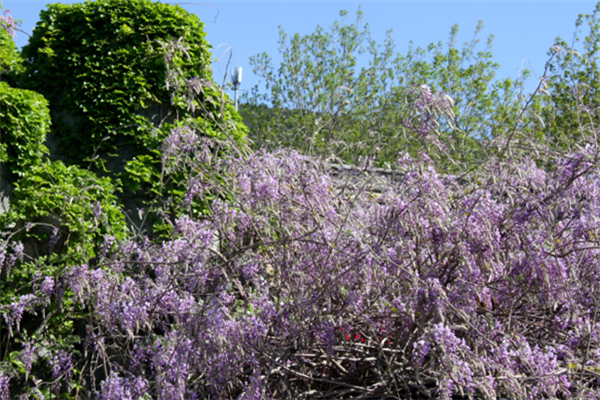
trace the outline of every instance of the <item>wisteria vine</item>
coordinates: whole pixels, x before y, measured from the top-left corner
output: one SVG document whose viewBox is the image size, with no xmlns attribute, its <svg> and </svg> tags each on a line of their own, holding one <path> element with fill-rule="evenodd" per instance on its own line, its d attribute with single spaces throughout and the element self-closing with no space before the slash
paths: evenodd
<svg viewBox="0 0 600 400">
<path fill-rule="evenodd" d="M 22 355 L 28 370 L 34 359 L 46 358 L 58 387 L 69 382 L 74 364 L 91 376 L 105 376 L 104 382 L 94 382 L 99 398 L 241 398 L 292 398 L 317 395 L 342 396 L 372 393 L 420 393 L 447 399 L 457 392 L 493 399 L 497 396 L 526 399 L 599 396 L 600 344 L 598 313 L 600 204 L 597 148 L 590 145 L 562 160 L 552 172 L 540 169 L 531 160 L 489 162 L 488 173 L 459 184 L 456 178 L 438 175 L 431 161 L 403 158 L 397 163 L 403 175 L 401 184 L 389 184 L 378 194 L 358 168 L 353 176 L 334 178 L 327 174 L 325 163 L 292 152 L 256 153 L 245 159 L 232 156 L 210 160 L 207 140 L 175 130 L 164 145 L 183 149 L 175 168 L 193 160 L 199 167 L 189 176 L 187 202 L 218 194 L 207 217 L 179 216 L 173 239 L 158 243 L 142 240 L 113 243 L 96 264 L 73 265 L 56 283 L 51 277 L 39 277 L 38 289 L 3 308 L 4 321 L 11 330 L 17 330 L 25 312 L 41 311 L 68 290 L 81 308 L 92 310 L 86 326 L 85 351 L 80 355 L 58 352 L 42 356 L 39 343 L 25 343 Z M 1 386 L 6 393 L 7 376 L 1 375 Z"/>
<path fill-rule="evenodd" d="M 178 127 L 165 139 L 162 150 L 164 171 L 184 174 L 186 191 L 169 240 L 137 236 L 120 241 L 108 234 L 97 257 L 79 265 L 68 265 L 59 276 L 37 275 L 10 304 L 1 304 L 2 334 L 22 347 L 5 354 L 18 369 L 0 371 L 0 400 L 6 400 L 14 393 L 24 398 L 42 398 L 42 391 L 99 399 L 193 399 L 346 398 L 374 394 L 447 399 L 458 394 L 490 399 L 600 398 L 600 258 L 600 180 L 597 146 L 586 145 L 578 152 L 555 158 L 545 169 L 527 156 L 491 156 L 477 169 L 458 177 L 441 175 L 427 154 L 415 159 L 402 154 L 395 166 L 401 182 L 377 179 L 357 166 L 346 175 L 332 176 L 325 161 L 283 150 L 271 153 L 219 152 L 220 139 L 203 137 L 191 127 Z M 433 141 L 436 106 L 449 112 L 450 100 L 419 85 L 421 122 L 415 130 Z M 43 331 L 48 319 L 56 313 L 68 314 L 78 333 L 71 347 L 57 349 Z M 6 239 L 0 246 L 1 269 L 8 271 L 23 260 L 23 245 Z M 34 334 L 20 325 L 32 315 L 41 315 Z M 51 381 L 34 378 L 44 368 Z M 207 213 L 197 213 L 199 203 L 207 206 Z"/>
</svg>

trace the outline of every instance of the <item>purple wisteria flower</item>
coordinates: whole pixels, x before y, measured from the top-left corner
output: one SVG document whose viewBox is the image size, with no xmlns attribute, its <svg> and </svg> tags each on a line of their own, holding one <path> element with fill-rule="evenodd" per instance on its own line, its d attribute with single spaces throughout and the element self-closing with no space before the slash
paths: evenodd
<svg viewBox="0 0 600 400">
<path fill-rule="evenodd" d="M 52 234 L 51 234 L 48 246 L 49 246 L 49 249 L 51 252 L 58 243 L 61 237 L 60 233 L 59 228 L 55 227 L 52 230 Z"/>
<path fill-rule="evenodd" d="M 162 149 L 163 158 L 164 157 L 168 158 L 191 152 L 197 147 L 198 137 L 194 131 L 186 127 L 181 128 L 174 128 L 169 136 L 164 141 Z"/>
<path fill-rule="evenodd" d="M 597 149 L 591 145 L 556 162 L 554 169 L 544 170 L 530 159 L 489 162 L 476 174 L 458 179 L 439 174 L 432 157 L 402 157 L 397 164 L 402 173 L 402 182 L 384 184 L 375 197 L 371 178 L 359 170 L 349 178 L 329 176 L 323 162 L 288 151 L 254 153 L 245 158 L 231 155 L 219 160 L 206 156 L 198 165 L 195 150 L 207 155 L 206 144 L 195 139 L 189 130 L 173 131 L 164 148 L 181 167 L 199 166 L 186 184 L 189 193 L 176 216 L 167 216 L 172 229 L 169 237 L 116 240 L 108 234 L 98 257 L 85 263 L 73 263 L 51 277 L 40 272 L 33 285 L 0 310 L 12 336 L 25 318 L 68 294 L 70 311 L 89 311 L 81 325 L 83 350 L 54 349 L 48 354 L 49 374 L 64 391 L 74 377 L 67 373 L 69 366 L 87 364 L 93 376 L 107 376 L 93 388 L 100 398 L 282 398 L 308 393 L 326 394 L 332 382 L 343 382 L 350 396 L 374 387 L 393 393 L 396 381 L 410 382 L 421 388 L 436 385 L 431 394 L 444 399 L 463 393 L 484 398 L 572 398 L 577 391 L 600 395 L 595 383 L 600 345 L 600 323 L 593 318 L 599 308 L 600 266 L 600 178 Z M 208 211 L 200 215 L 192 205 L 204 200 Z M 16 265 L 18 247 L 8 251 Z"/>
<path fill-rule="evenodd" d="M 115 399 L 130 400 L 138 400 L 148 393 L 148 384 L 147 380 L 141 377 L 131 378 L 124 378 L 120 377 L 116 374 L 111 374 L 108 379 L 103 382 L 101 391 L 98 396 L 98 400 L 111 400 Z"/>
<path fill-rule="evenodd" d="M 55 284 L 54 279 L 49 276 L 45 276 L 40 286 L 40 288 L 42 295 L 47 297 L 51 296 L 54 290 Z"/>
<path fill-rule="evenodd" d="M 414 104 L 413 113 L 417 114 L 414 118 L 410 118 L 403 122 L 403 126 L 419 134 L 426 149 L 428 143 L 433 144 L 439 147 L 444 147 L 437 137 L 437 133 L 436 129 L 438 125 L 437 119 L 442 116 L 451 120 L 454 119 L 454 114 L 452 109 L 453 101 L 448 95 L 443 92 L 434 93 L 429 85 L 422 84 L 408 89 L 409 96 L 414 97 Z"/>
<path fill-rule="evenodd" d="M 3 12 L 4 15 L 0 15 L 0 28 L 1 28 L 7 31 L 13 38 L 16 37 L 16 32 L 17 24 L 13 17 L 9 14 L 12 12 L 8 9 L 5 9 Z"/>
<path fill-rule="evenodd" d="M 25 370 L 25 380 L 27 381 L 29 375 L 31 371 L 32 365 L 36 358 L 35 344 L 31 341 L 23 343 L 22 360 Z"/>
<path fill-rule="evenodd" d="M 53 390 L 58 391 L 61 387 L 63 378 L 68 387 L 71 383 L 74 365 L 73 363 L 72 354 L 69 353 L 63 350 L 58 350 L 53 353 L 48 361 L 49 367 L 50 365 L 52 375 L 55 379 L 55 383 L 53 385 Z"/>
<path fill-rule="evenodd" d="M 9 385 L 10 377 L 3 372 L 0 372 L 0 400 L 9 400 Z"/>
<path fill-rule="evenodd" d="M 8 257 L 4 266 L 9 273 L 14 266 L 17 261 L 23 262 L 24 252 L 24 246 L 22 242 L 11 243 L 10 247 L 12 251 L 9 253 Z"/>
<path fill-rule="evenodd" d="M 20 330 L 20 323 L 23 317 L 23 313 L 27 310 L 28 311 L 34 311 L 35 307 L 41 303 L 41 301 L 36 295 L 32 294 L 26 294 L 28 295 L 23 295 L 18 298 L 16 302 L 13 297 L 13 301 L 8 307 L 8 312 L 4 313 L 3 316 L 5 322 L 8 326 L 11 337 L 13 333 L 13 327 L 16 327 L 17 330 Z"/>
</svg>

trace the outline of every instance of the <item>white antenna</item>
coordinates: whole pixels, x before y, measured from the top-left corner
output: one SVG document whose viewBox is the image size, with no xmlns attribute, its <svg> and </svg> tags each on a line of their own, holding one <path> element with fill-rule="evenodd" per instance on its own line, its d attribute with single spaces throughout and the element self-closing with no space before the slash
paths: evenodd
<svg viewBox="0 0 600 400">
<path fill-rule="evenodd" d="M 235 70 L 232 70 L 232 76 L 231 80 L 232 80 L 233 89 L 235 92 L 235 106 L 236 112 L 238 109 L 238 93 L 242 79 L 242 67 L 236 67 Z"/>
</svg>

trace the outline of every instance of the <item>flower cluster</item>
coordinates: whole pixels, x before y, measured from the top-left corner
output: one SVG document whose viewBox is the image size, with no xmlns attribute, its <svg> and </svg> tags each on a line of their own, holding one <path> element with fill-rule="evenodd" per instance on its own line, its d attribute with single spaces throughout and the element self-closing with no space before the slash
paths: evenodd
<svg viewBox="0 0 600 400">
<path fill-rule="evenodd" d="M 417 115 L 403 122 L 404 127 L 413 131 L 421 136 L 423 144 L 430 142 L 439 146 L 442 145 L 434 134 L 437 130 L 439 124 L 437 121 L 440 117 L 444 117 L 450 120 L 454 120 L 454 113 L 452 109 L 453 101 L 448 95 L 443 92 L 434 93 L 428 85 L 424 84 L 410 88 L 409 92 L 409 96 L 414 98 L 413 101 L 412 113 Z"/>
<path fill-rule="evenodd" d="M 0 400 L 9 400 L 9 385 L 10 377 L 5 374 L 4 372 L 0 372 Z"/>
<path fill-rule="evenodd" d="M 108 235 L 105 249 L 93 263 L 69 267 L 58 277 L 39 276 L 37 293 L 24 295 L 2 310 L 10 332 L 18 331 L 25 312 L 36 313 L 49 305 L 48 299 L 69 292 L 76 308 L 90 310 L 85 329 L 84 352 L 55 351 L 44 356 L 55 380 L 69 388 L 72 366 L 80 366 L 88 376 L 104 376 L 103 381 L 90 388 L 101 398 L 138 398 L 145 395 L 158 398 L 265 398 L 311 390 L 327 393 L 326 381 L 346 382 L 348 392 L 369 393 L 372 387 L 395 391 L 389 382 L 400 381 L 447 399 L 460 392 L 486 397 L 538 398 L 570 395 L 578 391 L 600 395 L 595 376 L 600 346 L 600 326 L 597 321 L 600 254 L 596 244 L 600 230 L 600 179 L 597 148 L 589 146 L 557 163 L 554 171 L 545 171 L 529 160 L 501 163 L 494 161 L 460 184 L 452 177 L 438 175 L 431 160 L 402 158 L 403 183 L 389 184 L 373 197 L 369 177 L 332 178 L 322 162 L 293 152 L 255 153 L 244 159 L 230 155 L 218 161 L 204 158 L 205 168 L 193 170 L 190 182 L 187 200 L 210 203 L 210 214 L 200 217 L 184 214 L 175 219 L 172 239 L 156 242 L 141 237 L 118 243 Z M 167 143 L 184 166 L 198 155 L 186 148 L 186 130 L 175 131 Z M 30 356 L 25 363 L 28 372 L 33 361 Z M 202 152 L 203 143 L 192 143 Z"/>
<path fill-rule="evenodd" d="M 1 28 L 7 31 L 13 38 L 16 37 L 17 22 L 14 19 L 10 14 L 11 11 L 9 9 L 5 9 L 3 12 L 4 15 L 0 15 L 0 28 Z"/>
<path fill-rule="evenodd" d="M 595 148 L 588 147 L 568 157 L 551 173 L 528 161 L 489 166 L 490 180 L 483 186 L 481 178 L 460 185 L 452 178 L 438 175 L 429 161 L 403 160 L 404 183 L 388 187 L 375 199 L 363 180 L 340 181 L 328 175 L 320 162 L 294 153 L 257 153 L 243 160 L 233 157 L 195 172 L 194 180 L 208 184 L 188 195 L 198 201 L 214 195 L 209 217 L 180 216 L 175 222 L 173 239 L 158 243 L 142 240 L 111 244 L 112 252 L 103 254 L 99 267 L 77 266 L 63 276 L 79 303 L 92 309 L 93 324 L 88 327 L 89 353 L 110 360 L 113 369 L 99 389 L 99 398 L 110 398 L 115 392 L 127 399 L 147 394 L 161 398 L 262 398 L 307 390 L 332 377 L 367 392 L 372 385 L 382 387 L 396 379 L 421 387 L 433 386 L 442 399 L 458 392 L 490 397 L 502 395 L 523 398 L 564 395 L 583 389 L 599 394 L 592 373 L 583 380 L 575 365 L 597 365 L 595 349 L 600 348 L 600 329 L 593 319 L 598 303 L 598 250 L 594 244 L 600 228 L 600 185 Z M 29 299 L 21 299 L 5 322 L 16 325 Z M 385 366 L 384 375 L 353 376 L 355 370 L 377 370 L 377 365 Z M 92 375 L 103 368 L 103 362 L 82 362 Z M 44 278 L 41 291 L 49 294 L 55 282 Z M 412 366 L 399 368 L 403 358 L 412 360 Z M 225 181 L 208 183 L 215 172 Z M 56 354 L 52 366 L 64 364 Z M 290 382 L 283 377 L 303 377 Z M 381 340 L 383 331 L 392 339 Z"/>
</svg>

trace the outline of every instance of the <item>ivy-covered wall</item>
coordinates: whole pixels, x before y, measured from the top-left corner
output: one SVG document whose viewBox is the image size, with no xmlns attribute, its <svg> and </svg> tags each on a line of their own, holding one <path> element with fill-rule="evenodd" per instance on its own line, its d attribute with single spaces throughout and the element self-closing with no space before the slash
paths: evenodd
<svg viewBox="0 0 600 400">
<path fill-rule="evenodd" d="M 0 175 L 0 190 L 11 198 L 11 211 L 0 218 L 1 228 L 19 231 L 18 239 L 25 241 L 29 256 L 49 254 L 48 242 L 57 233 L 67 244 L 80 239 L 84 233 L 91 234 L 89 224 L 100 232 L 123 236 L 125 224 L 131 229 L 145 228 L 144 233 L 164 232 L 159 216 L 143 217 L 139 209 L 167 209 L 167 217 L 175 218 L 178 212 L 175 206 L 183 193 L 182 172 L 172 173 L 163 169 L 161 146 L 172 129 L 190 125 L 197 133 L 228 144 L 244 145 L 247 130 L 232 103 L 212 78 L 210 44 L 205 40 L 204 24 L 194 15 L 177 6 L 142 0 L 97 0 L 73 5 L 51 4 L 44 10 L 29 42 L 20 53 L 6 30 L 0 28 Z M 40 228 L 19 232 L 26 222 L 40 223 Z M 100 226 L 92 207 L 109 216 Z M 90 254 L 95 253 L 91 241 L 78 248 Z M 88 221 L 95 215 L 95 222 Z"/>
<path fill-rule="evenodd" d="M 182 191 L 177 177 L 165 175 L 161 169 L 161 144 L 175 126 L 192 125 L 199 134 L 244 145 L 247 130 L 232 103 L 212 78 L 210 44 L 205 40 L 204 24 L 194 15 L 177 6 L 153 2 L 149 0 L 100 0 L 71 5 L 51 4 L 44 10 L 29 42 L 21 53 L 10 57 L 28 60 L 23 62 L 10 61 L 10 65 L 19 75 L 18 84 L 20 88 L 41 94 L 49 103 L 51 122 L 45 143 L 52 161 L 62 160 L 65 165 L 75 165 L 105 177 L 110 177 L 132 227 L 143 224 L 136 210 L 148 206 L 151 199 L 160 198 L 161 205 L 171 204 Z"/>
<path fill-rule="evenodd" d="M 3 204 L 0 215 L 0 227 L 5 236 L 9 235 L 12 242 L 21 242 L 25 255 L 34 259 L 50 256 L 54 251 L 54 260 L 67 255 L 71 261 L 85 256 L 94 256 L 96 244 L 107 232 L 122 238 L 125 232 L 125 219 L 116 196 L 116 189 L 109 178 L 100 178 L 92 171 L 88 171 L 75 165 L 67 166 L 60 161 L 51 161 L 49 149 L 45 145 L 51 122 L 48 102 L 43 95 L 33 91 L 19 88 L 17 74 L 23 70 L 23 61 L 12 39 L 6 30 L 0 29 L 0 41 L 4 46 L 0 50 L 3 57 L 0 61 L 0 134 L 0 190 Z M 103 218 L 93 217 L 95 209 L 101 209 Z M 0 277 L 6 279 L 9 271 L 1 270 Z M 6 210 L 4 206 L 9 198 L 10 202 Z"/>
<path fill-rule="evenodd" d="M 21 82 L 23 87 L 41 93 L 50 101 L 55 131 L 61 138 L 61 156 L 85 163 L 94 153 L 97 146 L 107 153 L 128 146 L 134 146 L 136 155 L 146 153 L 157 146 L 155 128 L 162 128 L 166 116 L 203 118 L 205 113 L 190 111 L 184 97 L 185 93 L 171 93 L 173 80 L 197 78 L 205 87 L 202 102 L 207 112 L 217 115 L 221 113 L 220 93 L 211 77 L 211 45 L 205 40 L 204 25 L 195 15 L 190 14 L 180 7 L 143 0 L 104 0 L 71 5 L 52 4 L 42 13 L 28 45 L 23 48 L 23 58 L 33 61 L 27 64 Z M 245 131 L 240 118 L 230 104 L 225 107 L 221 121 L 232 120 L 235 124 L 234 134 L 241 140 Z M 186 50 L 182 53 L 165 54 L 165 44 L 175 38 Z M 167 70 L 165 61 L 175 63 L 181 75 Z M 158 112 L 154 118 L 143 111 L 150 109 Z M 215 131 L 214 121 L 209 120 L 208 131 Z"/>
<path fill-rule="evenodd" d="M 0 82 L 0 132 L 1 136 L 0 147 L 0 157 L 2 181 L 2 186 L 1 190 L 9 192 L 9 183 L 24 175 L 27 170 L 33 166 L 40 164 L 44 156 L 49 154 L 48 150 L 44 144 L 50 125 L 50 118 L 47 101 L 43 96 L 35 92 L 11 87 L 7 82 Z"/>
<path fill-rule="evenodd" d="M 15 96 L 35 96 L 35 94 L 24 94 L 19 95 L 13 91 L 9 92 L 11 85 L 4 82 L 10 82 L 14 87 L 15 81 L 15 76 L 24 69 L 22 65 L 23 61 L 18 51 L 17 47 L 8 31 L 4 29 L 0 29 L 0 195 L 8 196 L 12 190 L 11 180 L 11 172 L 12 168 L 7 164 L 9 156 L 9 150 L 7 142 L 8 137 L 2 137 L 2 133 L 6 130 L 8 124 L 15 124 L 14 119 L 8 120 L 8 103 L 6 97 L 10 95 Z M 38 104 L 32 108 L 38 112 L 43 114 L 46 110 L 46 116 L 49 126 L 49 116 L 45 107 L 36 107 L 40 105 L 36 100 L 30 99 L 30 101 Z M 20 124 L 22 129 L 24 121 L 16 122 Z M 14 151 L 10 151 L 13 153 L 10 157 L 14 157 Z M 27 107 L 30 111 L 32 107 Z M 3 206 L 0 211 L 3 211 Z M 44 97 L 39 96 L 40 99 Z"/>
</svg>

